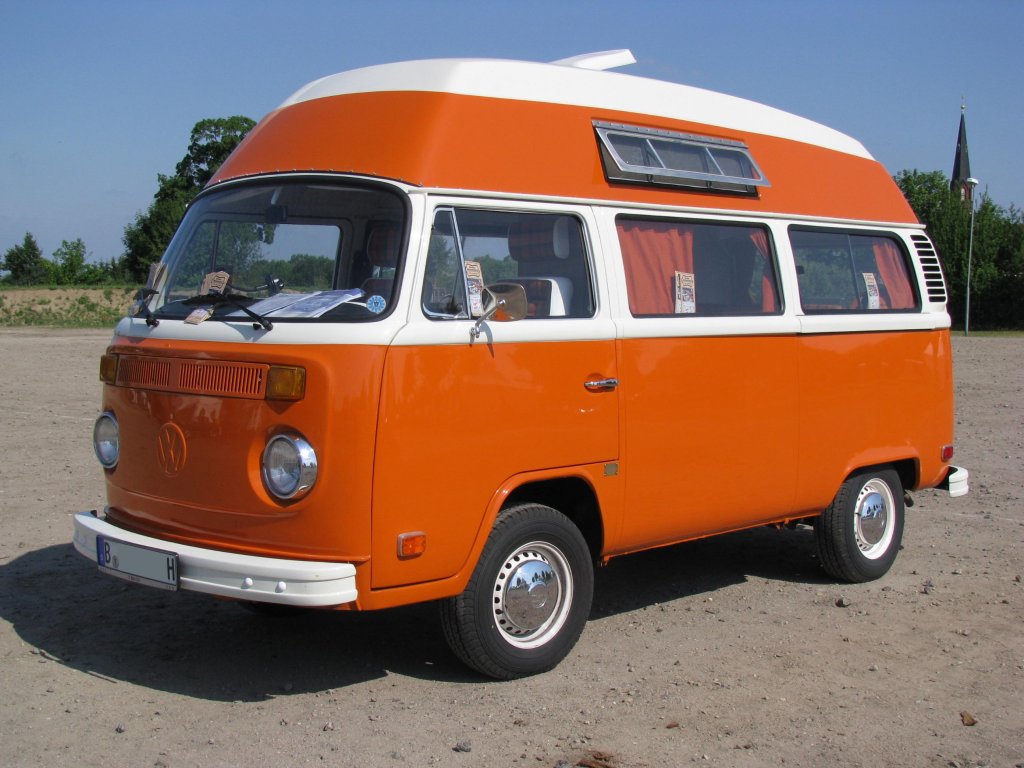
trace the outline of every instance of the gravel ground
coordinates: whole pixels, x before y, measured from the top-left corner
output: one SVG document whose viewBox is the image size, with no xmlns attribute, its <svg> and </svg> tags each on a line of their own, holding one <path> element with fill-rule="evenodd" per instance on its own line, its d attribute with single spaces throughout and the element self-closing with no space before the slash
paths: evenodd
<svg viewBox="0 0 1024 768">
<path fill-rule="evenodd" d="M 369 614 L 323 613 L 273 621 L 203 596 L 146 589 L 101 575 L 70 546 L 72 512 L 102 505 L 102 477 L 89 443 L 100 395 L 96 368 L 109 332 L 0 329 L 0 456 L 0 766 L 160 766 L 518 766 L 623 768 L 645 766 L 1024 766 L 1024 338 L 955 338 L 957 383 L 957 461 L 971 469 L 972 494 L 957 500 L 932 491 L 918 493 L 908 516 L 903 550 L 887 578 L 855 587 L 831 582 L 818 567 L 811 531 L 755 530 L 621 558 L 598 572 L 592 617 L 574 653 L 553 672 L 516 682 L 488 682 L 466 671 L 448 651 L 431 604 Z"/>
</svg>

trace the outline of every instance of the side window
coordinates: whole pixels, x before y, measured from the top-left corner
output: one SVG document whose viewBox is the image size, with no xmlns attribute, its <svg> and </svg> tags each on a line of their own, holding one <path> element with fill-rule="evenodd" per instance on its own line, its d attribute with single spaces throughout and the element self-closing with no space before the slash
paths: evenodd
<svg viewBox="0 0 1024 768">
<path fill-rule="evenodd" d="M 524 286 L 528 302 L 528 319 L 576 317 L 588 317 L 594 314 L 595 307 L 581 224 L 575 216 L 468 209 L 441 209 L 436 212 L 428 251 L 422 306 L 425 315 L 436 320 L 476 317 L 482 313 L 480 291 L 483 286 L 499 282 L 513 282 Z"/>
<path fill-rule="evenodd" d="M 905 254 L 897 239 L 883 235 L 838 231 L 828 231 L 792 228 L 789 233 L 796 266 L 802 309 L 808 313 L 868 312 L 915 310 L 918 305 Z"/>
<path fill-rule="evenodd" d="M 618 217 L 617 228 L 625 270 L 630 311 L 634 317 L 670 316 L 743 316 L 780 314 L 781 308 L 769 235 L 765 227 L 750 225 L 656 220 Z"/>
</svg>

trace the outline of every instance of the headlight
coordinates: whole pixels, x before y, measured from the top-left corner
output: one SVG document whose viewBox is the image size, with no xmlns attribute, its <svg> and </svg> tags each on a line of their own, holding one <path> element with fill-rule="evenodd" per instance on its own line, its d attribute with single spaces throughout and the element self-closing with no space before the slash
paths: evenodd
<svg viewBox="0 0 1024 768">
<path fill-rule="evenodd" d="M 104 412 L 95 422 L 93 433 L 93 445 L 96 456 L 101 465 L 106 469 L 113 469 L 118 464 L 120 444 L 118 423 L 112 412 Z"/>
<path fill-rule="evenodd" d="M 303 497 L 313 486 L 317 477 L 317 461 L 315 452 L 310 444 L 301 437 L 287 434 L 278 434 L 269 441 L 263 453 L 262 462 L 262 473 L 265 486 L 271 494 L 282 499 L 297 499 Z"/>
</svg>

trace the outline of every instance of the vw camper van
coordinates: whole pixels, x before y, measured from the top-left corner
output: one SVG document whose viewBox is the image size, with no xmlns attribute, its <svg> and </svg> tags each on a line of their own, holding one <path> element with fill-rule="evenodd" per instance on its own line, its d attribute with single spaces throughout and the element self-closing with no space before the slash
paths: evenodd
<svg viewBox="0 0 1024 768">
<path fill-rule="evenodd" d="M 549 670 L 567 655 L 583 631 L 591 605 L 594 568 L 619 555 L 757 526 L 813 524 L 824 570 L 840 581 L 859 582 L 883 577 L 898 554 L 909 491 L 939 487 L 955 497 L 967 492 L 967 471 L 953 465 L 953 387 L 946 289 L 937 253 L 894 182 L 858 141 L 820 124 L 740 98 L 609 71 L 634 60 L 628 51 L 611 51 L 548 63 L 457 59 L 393 63 L 331 75 L 302 88 L 254 127 L 191 206 L 130 315 L 120 321 L 100 366 L 104 394 L 93 445 L 106 477 L 106 505 L 74 518 L 74 546 L 107 574 L 166 590 L 195 590 L 264 609 L 374 610 L 434 600 L 453 653 L 482 674 L 509 679 Z"/>
</svg>

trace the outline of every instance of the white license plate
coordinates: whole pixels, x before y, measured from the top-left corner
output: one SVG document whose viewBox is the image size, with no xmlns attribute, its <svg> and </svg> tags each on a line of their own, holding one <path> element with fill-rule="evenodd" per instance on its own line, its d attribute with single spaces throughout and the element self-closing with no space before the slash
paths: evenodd
<svg viewBox="0 0 1024 768">
<path fill-rule="evenodd" d="M 179 585 L 178 560 L 177 554 L 148 548 L 103 537 L 98 535 L 96 539 L 97 559 L 100 570 L 130 581 L 168 590 L 177 590 Z"/>
</svg>

